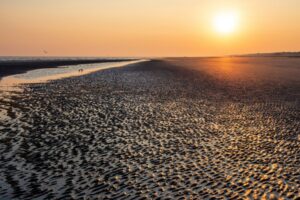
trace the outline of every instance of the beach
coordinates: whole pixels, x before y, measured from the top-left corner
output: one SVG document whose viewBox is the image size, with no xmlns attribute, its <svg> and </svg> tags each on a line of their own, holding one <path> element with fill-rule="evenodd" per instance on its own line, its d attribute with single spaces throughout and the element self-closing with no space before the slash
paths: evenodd
<svg viewBox="0 0 300 200">
<path fill-rule="evenodd" d="M 7 116 L 0 121 L 0 199 L 200 199 L 296 199 L 300 197 L 300 58 L 244 58 L 226 57 L 224 58 L 173 58 L 155 59 L 118 68 L 106 69 L 83 75 L 55 80 L 44 83 L 34 83 L 22 85 L 23 91 L 14 91 L 9 100 L 1 99 L 1 105 L 5 107 Z"/>
</svg>

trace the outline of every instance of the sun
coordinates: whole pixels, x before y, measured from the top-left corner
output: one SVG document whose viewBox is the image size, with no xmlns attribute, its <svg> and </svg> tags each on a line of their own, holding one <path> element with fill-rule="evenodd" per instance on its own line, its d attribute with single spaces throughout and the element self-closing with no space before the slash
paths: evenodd
<svg viewBox="0 0 300 200">
<path fill-rule="evenodd" d="M 228 11 L 226 12 L 221 12 L 217 14 L 214 18 L 213 23 L 214 28 L 218 33 L 226 35 L 232 33 L 237 30 L 236 29 L 238 24 L 238 14 L 232 11 Z"/>
</svg>

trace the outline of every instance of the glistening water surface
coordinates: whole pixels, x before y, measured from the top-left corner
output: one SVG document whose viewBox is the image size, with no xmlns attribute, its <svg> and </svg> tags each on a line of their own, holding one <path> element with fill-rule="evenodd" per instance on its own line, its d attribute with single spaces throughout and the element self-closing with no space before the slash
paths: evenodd
<svg viewBox="0 0 300 200">
<path fill-rule="evenodd" d="M 110 68 L 114 67 L 118 67 L 126 65 L 135 63 L 140 61 L 124 61 L 122 62 L 97 63 L 95 64 L 83 64 L 77 65 L 63 66 L 55 68 L 45 68 L 33 70 L 31 70 L 25 73 L 21 74 L 13 75 L 5 77 L 2 79 L 0 79 L 0 90 L 5 90 L 12 89 L 13 86 L 19 86 L 20 84 L 33 83 L 45 82 L 47 81 L 74 76 L 78 76 L 93 72 L 98 70 Z"/>
</svg>

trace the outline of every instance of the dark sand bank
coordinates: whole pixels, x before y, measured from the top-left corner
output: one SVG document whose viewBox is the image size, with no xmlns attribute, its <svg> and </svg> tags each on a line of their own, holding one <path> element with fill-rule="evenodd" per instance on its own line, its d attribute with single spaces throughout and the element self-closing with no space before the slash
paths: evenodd
<svg viewBox="0 0 300 200">
<path fill-rule="evenodd" d="M 73 198 L 110 199 L 193 199 L 275 199 L 281 197 L 288 199 L 300 198 L 300 111 L 299 97 L 300 93 L 299 67 L 284 68 L 272 65 L 271 60 L 243 60 L 178 59 L 156 60 L 114 69 L 105 70 L 79 77 L 69 78 L 41 84 L 28 85 L 23 93 L 8 102 L 10 121 L 0 121 L 0 198 L 41 199 L 69 199 Z M 296 65 L 282 60 L 287 65 Z"/>
<path fill-rule="evenodd" d="M 94 63 L 113 62 L 124 61 L 130 61 L 134 59 L 30 59 L 27 60 L 25 59 L 23 60 L 0 60 L 0 79 L 4 76 L 15 74 L 23 73 L 29 70 L 37 69 L 42 68 L 50 68 L 67 65 L 92 64 L 90 63 Z"/>
<path fill-rule="evenodd" d="M 246 57 L 287 57 L 296 58 L 300 58 L 300 52 L 275 52 L 271 53 L 259 53 L 251 54 L 237 55 L 235 56 Z"/>
</svg>

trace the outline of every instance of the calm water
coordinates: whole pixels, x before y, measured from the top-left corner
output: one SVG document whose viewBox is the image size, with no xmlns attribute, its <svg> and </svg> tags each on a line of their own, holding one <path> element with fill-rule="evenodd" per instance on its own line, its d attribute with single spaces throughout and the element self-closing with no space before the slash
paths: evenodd
<svg viewBox="0 0 300 200">
<path fill-rule="evenodd" d="M 78 76 L 89 73 L 99 70 L 104 69 L 115 67 L 119 67 L 130 64 L 135 63 L 141 61 L 128 61 L 124 62 L 113 62 L 105 63 L 87 64 L 73 65 L 57 67 L 58 68 L 45 68 L 33 70 L 31 70 L 25 73 L 8 76 L 0 80 L 0 90 L 14 90 L 18 88 L 14 87 L 14 86 L 18 86 L 19 84 L 30 83 L 45 82 L 46 81 L 69 77 L 72 76 Z M 80 69 L 84 70 L 80 73 L 79 71 Z M 22 59 L 26 59 L 24 58 L 19 58 Z"/>
</svg>

